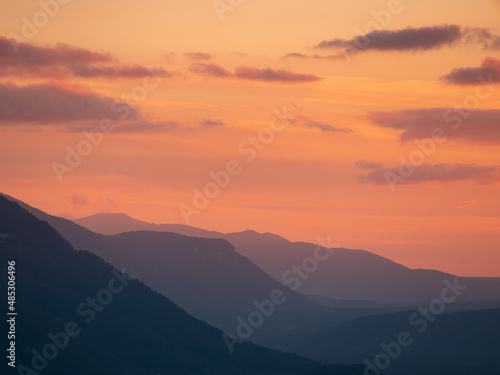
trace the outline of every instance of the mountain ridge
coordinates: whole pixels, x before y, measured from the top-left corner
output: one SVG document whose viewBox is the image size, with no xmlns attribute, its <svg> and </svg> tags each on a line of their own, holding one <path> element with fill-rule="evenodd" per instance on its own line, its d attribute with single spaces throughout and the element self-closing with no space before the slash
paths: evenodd
<svg viewBox="0 0 500 375">
<path fill-rule="evenodd" d="M 207 375 L 226 374 L 257 375 L 286 375 L 293 373 L 309 375 L 330 373 L 344 375 L 354 372 L 361 374 L 359 368 L 347 366 L 322 366 L 309 359 L 273 351 L 247 342 L 237 346 L 234 354 L 230 354 L 223 339 L 223 332 L 189 315 L 170 300 L 116 269 L 102 259 L 87 251 L 76 250 L 48 223 L 38 219 L 16 203 L 0 196 L 0 231 L 9 234 L 0 244 L 0 261 L 4 264 L 14 259 L 16 267 L 16 310 L 21 318 L 16 328 L 16 369 L 8 368 L 9 373 L 34 373 L 31 368 L 54 375 L 65 375 L 69 373 L 77 375 L 120 373 L 126 375 L 177 375 L 192 374 Z M 72 335 L 62 339 L 64 330 L 72 323 Z M 7 294 L 7 283 L 1 283 L 0 292 Z M 93 314 L 83 313 L 82 301 L 87 301 L 87 311 Z M 51 343 L 52 337 L 59 337 L 58 348 Z M 48 351 L 49 344 L 57 350 L 55 356 Z M 102 300 L 106 291 L 112 299 Z M 91 306 L 89 296 L 97 296 Z M 2 340 L 2 349 L 8 340 Z"/>
<path fill-rule="evenodd" d="M 439 270 L 425 269 L 412 269 L 392 260 L 363 249 L 355 249 L 335 248 L 333 255 L 305 280 L 301 280 L 300 293 L 308 295 L 320 295 L 335 300 L 368 300 L 388 304 L 414 305 L 432 298 L 439 290 L 439 286 L 444 278 L 450 278 L 456 276 Z M 261 233 L 251 230 L 224 234 L 183 225 L 182 229 L 183 233 L 192 231 L 199 235 L 212 236 L 216 235 L 227 240 L 233 244 L 237 252 L 247 257 L 277 281 L 288 286 L 283 280 L 284 273 L 293 265 L 299 265 L 312 254 L 318 245 L 305 242 L 293 242 L 272 233 Z M 478 303 L 500 301 L 500 284 L 491 278 L 471 278 L 460 278 L 467 280 L 475 291 L 465 298 L 468 302 Z M 141 222 L 141 226 L 147 226 L 151 229 L 169 228 L 175 230 L 171 224 L 160 225 Z M 88 225 L 93 216 L 75 220 Z M 98 214 L 105 221 L 113 218 L 104 214 Z"/>
</svg>

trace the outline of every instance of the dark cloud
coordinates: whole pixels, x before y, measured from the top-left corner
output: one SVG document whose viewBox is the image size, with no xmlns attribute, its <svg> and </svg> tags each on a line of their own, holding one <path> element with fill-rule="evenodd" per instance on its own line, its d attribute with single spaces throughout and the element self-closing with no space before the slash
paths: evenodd
<svg viewBox="0 0 500 375">
<path fill-rule="evenodd" d="M 500 82 L 500 60 L 492 57 L 486 57 L 479 67 L 474 67 L 456 68 L 450 73 L 440 78 L 445 82 L 453 84 L 464 85 L 478 85 L 480 82 L 479 78 L 487 79 L 491 82 Z"/>
<path fill-rule="evenodd" d="M 10 40 L 0 36 L 0 76 L 56 78 L 60 79 L 73 77 L 88 78 L 102 77 L 107 78 L 132 78 L 143 77 L 151 73 L 149 68 L 137 65 L 128 66 L 116 65 L 103 65 L 103 63 L 112 64 L 113 60 L 110 54 L 95 52 L 63 44 L 58 44 L 54 46 L 38 46 L 28 43 L 17 44 L 18 52 L 12 47 Z M 155 75 L 166 77 L 171 74 L 160 67 L 155 69 Z"/>
<path fill-rule="evenodd" d="M 306 120 L 301 122 L 300 121 L 301 126 L 306 128 L 322 130 L 320 131 L 325 132 L 336 132 L 347 133 L 352 132 L 352 129 L 348 128 L 343 128 L 337 127 L 327 124 L 314 121 L 310 120 Z"/>
<path fill-rule="evenodd" d="M 284 56 L 282 57 L 287 58 L 307 58 L 310 56 L 300 53 L 290 53 Z"/>
<path fill-rule="evenodd" d="M 204 119 L 201 124 L 201 126 L 208 127 L 218 126 L 222 126 L 226 124 L 225 123 L 221 121 L 216 121 L 208 119 Z"/>
<path fill-rule="evenodd" d="M 402 177 L 398 168 L 384 169 L 380 168 L 373 171 L 366 176 L 358 176 L 360 181 L 371 184 L 380 185 L 399 183 L 400 184 L 413 184 L 427 182 L 446 182 L 471 181 L 477 184 L 494 184 L 500 182 L 500 166 L 491 166 L 471 164 L 437 164 L 431 165 L 427 164 L 423 164 L 419 166 L 412 166 L 413 170 L 407 177 Z M 393 176 L 399 176 L 396 181 Z"/>
<path fill-rule="evenodd" d="M 231 72 L 216 64 L 210 63 L 198 63 L 190 65 L 189 71 L 198 75 L 207 77 L 220 78 L 225 78 L 232 77 L 233 74 Z"/>
<path fill-rule="evenodd" d="M 176 132 L 190 132 L 218 126 L 225 125 L 223 122 L 210 120 L 206 119 L 198 125 L 183 124 L 177 121 L 161 121 L 153 122 L 144 120 L 132 121 L 116 121 L 112 123 L 113 127 L 112 133 L 120 134 L 118 133 L 126 134 L 144 134 L 151 133 Z M 69 132 L 78 132 L 89 131 L 95 127 L 95 123 L 89 122 L 84 123 L 74 124 L 68 124 L 66 127 Z"/>
<path fill-rule="evenodd" d="M 247 80 L 252 80 L 270 82 L 286 82 L 290 83 L 309 82 L 321 80 L 322 78 L 314 75 L 306 74 L 299 74 L 284 70 L 260 69 L 249 67 L 237 67 L 234 72 L 234 73 L 216 64 L 199 63 L 191 65 L 189 70 L 194 73 L 205 77 L 222 78 L 235 78 Z"/>
<path fill-rule="evenodd" d="M 461 31 L 459 26 L 455 25 L 445 25 L 441 26 L 437 26 L 417 28 L 410 28 L 398 30 L 376 30 L 364 35 L 360 35 L 350 40 L 338 39 L 326 40 L 314 47 L 322 49 L 329 48 L 342 48 L 349 47 L 362 50 L 426 50 L 436 48 L 440 48 L 446 45 L 449 45 L 457 41 L 461 38 Z"/>
<path fill-rule="evenodd" d="M 42 124 L 47 123 L 57 123 L 80 120 L 91 120 L 108 118 L 113 119 L 123 116 L 126 112 L 128 117 L 132 119 L 137 116 L 136 110 L 112 98 L 99 95 L 89 90 L 84 91 L 81 87 L 67 86 L 59 86 L 51 84 L 43 84 L 24 86 L 17 86 L 10 84 L 0 84 L 0 123 L 8 124 L 17 123 Z"/>
<path fill-rule="evenodd" d="M 366 160 L 357 160 L 355 164 L 356 167 L 362 169 L 377 169 L 382 168 L 382 164 L 377 162 L 370 162 Z"/>
<path fill-rule="evenodd" d="M 169 131 L 181 129 L 181 125 L 177 122 L 174 121 L 158 122 L 138 121 L 140 122 L 135 122 L 119 123 L 113 131 L 113 133 L 152 133 Z"/>
<path fill-rule="evenodd" d="M 457 44 L 478 44 L 488 49 L 500 49 L 500 37 L 491 33 L 489 30 L 480 28 L 462 28 L 457 25 L 440 25 L 435 26 L 394 30 L 376 30 L 363 35 L 359 35 L 351 39 L 339 39 L 339 38 L 323 41 L 314 47 L 317 49 L 342 49 L 346 50 L 350 53 L 372 50 L 385 51 L 423 51 L 440 48 Z"/>
<path fill-rule="evenodd" d="M 500 110 L 480 110 L 470 111 L 463 109 L 433 108 L 429 109 L 405 110 L 391 112 L 374 112 L 369 114 L 370 121 L 379 126 L 403 131 L 400 137 L 402 141 L 431 138 L 435 129 L 442 129 L 444 136 L 448 139 L 455 139 L 469 142 L 490 143 L 500 143 Z"/>
<path fill-rule="evenodd" d="M 323 78 L 313 75 L 309 74 L 299 74 L 284 70 L 262 69 L 253 68 L 247 67 L 238 67 L 235 71 L 235 76 L 242 79 L 265 81 L 294 82 L 305 82 L 318 81 Z"/>
<path fill-rule="evenodd" d="M 13 46 L 11 40 L 4 37 L 0 36 L 0 67 L 10 66 L 17 67 L 21 66 L 32 67 L 37 66 L 66 65 L 76 65 L 98 63 L 111 62 L 112 58 L 110 54 L 105 53 L 93 52 L 85 49 L 63 44 L 58 44 L 54 46 L 36 46 L 29 43 L 20 43 L 17 47 L 17 53 Z"/>
<path fill-rule="evenodd" d="M 165 77 L 172 76 L 169 72 L 160 67 L 158 67 L 153 70 L 149 68 L 137 65 L 130 66 L 77 66 L 70 69 L 73 76 L 77 77 L 88 78 L 106 77 L 111 78 L 141 78 L 150 75 Z"/>
<path fill-rule="evenodd" d="M 192 52 L 188 53 L 185 53 L 184 56 L 188 59 L 194 61 L 207 61 L 211 60 L 213 56 L 210 54 L 199 52 Z"/>
</svg>

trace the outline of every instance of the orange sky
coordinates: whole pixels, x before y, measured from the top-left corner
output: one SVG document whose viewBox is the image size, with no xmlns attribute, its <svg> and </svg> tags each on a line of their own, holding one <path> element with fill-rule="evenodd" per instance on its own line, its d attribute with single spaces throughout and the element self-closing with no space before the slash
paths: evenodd
<svg viewBox="0 0 500 375">
<path fill-rule="evenodd" d="M 402 111 L 413 110 L 424 117 L 426 109 L 452 109 L 475 93 L 480 84 L 446 84 L 440 78 L 458 68 L 479 67 L 486 57 L 500 60 L 500 48 L 486 48 L 480 40 L 462 40 L 421 50 L 408 48 L 409 40 L 378 50 L 374 41 L 368 49 L 344 58 L 283 58 L 288 53 L 328 56 L 340 51 L 312 48 L 325 40 L 350 40 L 376 19 L 374 14 L 386 9 L 391 1 L 365 1 L 361 7 L 344 1 L 246 0 L 219 18 L 211 0 L 71 1 L 59 6 L 31 38 L 23 34 L 23 25 L 43 10 L 36 2 L 21 1 L 3 7 L 0 13 L 0 37 L 23 36 L 26 46 L 63 50 L 60 43 L 111 56 L 108 61 L 38 65 L 32 54 L 27 61 L 0 48 L 0 190 L 50 213 L 77 218 L 100 212 L 125 212 L 138 219 L 161 223 L 185 223 L 178 205 L 192 205 L 193 189 L 201 189 L 212 180 L 208 173 L 221 171 L 234 159 L 242 170 L 200 213 L 190 216 L 190 225 L 225 232 L 249 229 L 276 233 L 292 240 L 312 242 L 328 235 L 343 247 L 366 249 L 413 268 L 432 268 L 461 275 L 500 276 L 500 221 L 498 132 L 486 120 L 500 108 L 500 83 L 490 85 L 491 95 L 478 101 L 478 110 L 467 112 L 472 122 L 456 132 L 444 123 L 449 138 L 425 158 L 425 179 L 396 185 L 393 192 L 387 183 L 364 182 L 358 176 L 368 176 L 372 170 L 398 167 L 400 154 L 406 158 L 416 149 L 415 138 L 402 142 L 399 125 L 378 126 L 372 114 L 381 111 L 387 123 Z M 387 44 L 404 35 L 393 32 L 411 27 L 419 39 L 419 29 L 439 25 L 459 26 L 463 34 L 475 28 L 489 29 L 494 45 L 500 11 L 500 1 L 400 1 L 399 9 L 381 28 L 390 32 Z M 81 130 L 97 129 L 103 116 L 95 109 L 104 97 L 122 99 L 136 106 L 137 116 L 115 121 L 116 131 L 104 135 L 101 143 L 60 181 L 53 170 L 53 162 L 64 163 L 68 146 L 75 148 L 85 138 Z M 79 114 L 62 120 L 51 114 L 55 102 L 44 103 L 42 110 L 35 105 L 28 120 L 18 120 L 9 99 L 19 87 L 23 103 L 38 100 L 26 87 L 45 87 L 49 83 L 59 95 L 88 94 L 98 102 L 91 113 L 86 105 L 71 109 Z M 72 69 L 78 66 L 157 66 L 169 72 L 153 90 L 142 90 L 145 75 L 84 77 L 75 73 L 54 74 L 56 68 Z M 286 105 L 296 117 L 248 162 L 240 147 L 249 149 L 248 139 L 269 127 L 276 108 L 281 112 Z M 212 63 L 222 70 L 217 76 L 198 72 Z M 445 164 L 452 177 L 431 174 Z M 378 165 L 366 170 L 355 166 L 360 160 Z M 210 58 L 194 60 L 185 53 L 204 53 Z M 146 92 L 145 100 L 134 100 L 133 93 Z M 427 125 L 424 118 L 411 131 Z M 465 173 L 456 164 L 471 166 Z M 59 55 L 43 51 L 51 59 Z"/>
</svg>

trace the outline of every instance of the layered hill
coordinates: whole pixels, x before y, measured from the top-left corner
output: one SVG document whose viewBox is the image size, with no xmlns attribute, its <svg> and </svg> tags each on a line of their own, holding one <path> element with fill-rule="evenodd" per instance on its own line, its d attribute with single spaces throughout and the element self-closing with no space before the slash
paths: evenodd
<svg viewBox="0 0 500 375">
<path fill-rule="evenodd" d="M 336 300 L 372 301 L 396 305 L 413 305 L 430 300 L 442 289 L 443 281 L 456 276 L 435 270 L 411 269 L 388 259 L 367 251 L 338 248 L 325 260 L 318 263 L 318 267 L 312 272 L 297 271 L 293 266 L 304 268 L 306 259 L 314 255 L 317 248 L 316 244 L 301 242 L 292 242 L 275 234 L 250 231 L 225 234 L 182 225 L 170 224 L 151 224 L 133 219 L 123 214 L 100 214 L 77 220 L 76 222 L 104 233 L 118 233 L 122 231 L 134 229 L 145 229 L 157 231 L 167 230 L 187 234 L 210 238 L 216 237 L 225 239 L 234 245 L 236 252 L 245 256 L 280 283 L 290 287 L 297 287 L 300 293 L 308 295 L 317 295 Z M 467 295 L 463 296 L 461 303 L 487 306 L 491 302 L 500 303 L 500 284 L 497 278 L 459 278 L 469 286 Z M 343 306 L 344 302 L 339 302 L 339 306 Z"/>
<path fill-rule="evenodd" d="M 427 316 L 417 311 L 370 316 L 357 319 L 331 329 L 323 330 L 303 340 L 295 349 L 300 353 L 325 362 L 346 361 L 354 363 L 364 361 L 372 368 L 368 373 L 373 374 L 382 369 L 376 365 L 384 367 L 383 372 L 388 374 L 423 375 L 491 375 L 500 373 L 500 309 L 492 309 L 446 314 L 433 314 L 432 312 L 441 311 L 436 305 L 430 310 L 428 305 L 423 307 L 428 309 Z M 381 356 L 388 356 L 389 361 L 383 360 Z"/>
<path fill-rule="evenodd" d="M 175 374 L 179 375 L 251 374 L 342 374 L 361 373 L 358 368 L 321 366 L 310 360 L 269 350 L 247 342 L 237 346 L 232 355 L 223 338 L 223 332 L 189 315 L 170 300 L 147 287 L 141 282 L 114 268 L 102 259 L 87 251 L 77 251 L 48 224 L 36 218 L 16 203 L 0 197 L 0 230 L 2 237 L 0 244 L 0 261 L 6 273 L 8 261 L 14 267 L 16 287 L 15 318 L 15 368 L 4 365 L 5 374 L 45 373 L 53 375 L 123 374 L 128 375 Z M 0 294 L 7 296 L 7 282 L 0 283 Z M 4 347 L 7 340 L 2 340 L 3 353 L 7 352 Z"/>
</svg>

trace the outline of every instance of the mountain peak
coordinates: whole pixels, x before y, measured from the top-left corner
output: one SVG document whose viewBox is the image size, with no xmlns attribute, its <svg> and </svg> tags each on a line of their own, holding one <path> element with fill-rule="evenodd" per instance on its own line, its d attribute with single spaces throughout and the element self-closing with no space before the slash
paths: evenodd
<svg viewBox="0 0 500 375">
<path fill-rule="evenodd" d="M 75 220 L 84 220 L 92 218 L 110 218 L 121 219 L 119 218 L 126 219 L 137 220 L 125 213 L 121 212 L 112 213 L 104 212 L 100 212 L 102 213 L 98 213 L 80 218 Z"/>
</svg>

